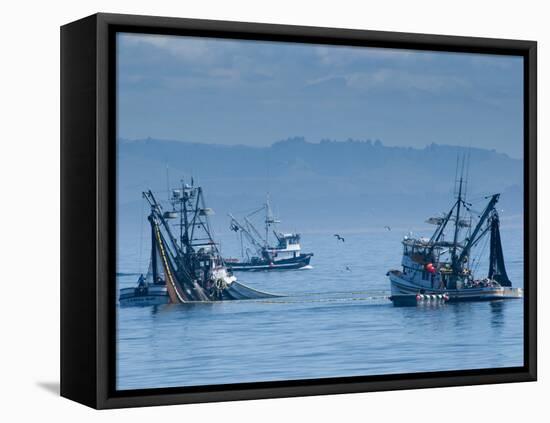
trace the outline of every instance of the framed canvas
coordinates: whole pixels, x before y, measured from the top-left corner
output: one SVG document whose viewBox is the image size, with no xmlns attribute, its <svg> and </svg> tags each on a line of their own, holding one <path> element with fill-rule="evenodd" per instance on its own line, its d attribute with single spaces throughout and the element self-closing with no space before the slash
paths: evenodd
<svg viewBox="0 0 550 423">
<path fill-rule="evenodd" d="M 61 27 L 61 395 L 95 408 L 107 408 L 528 381 L 536 381 L 536 42 L 525 41 L 107 14 L 97 14 Z"/>
</svg>

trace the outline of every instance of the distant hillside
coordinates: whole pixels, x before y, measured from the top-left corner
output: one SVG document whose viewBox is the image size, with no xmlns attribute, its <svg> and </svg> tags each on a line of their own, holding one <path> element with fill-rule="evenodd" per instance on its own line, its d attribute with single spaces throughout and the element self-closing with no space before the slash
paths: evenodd
<svg viewBox="0 0 550 423">
<path fill-rule="evenodd" d="M 172 184 L 177 183 L 181 177 L 192 177 L 204 187 L 207 201 L 216 212 L 215 225 L 226 228 L 226 212 L 238 213 L 254 207 L 265 201 L 266 192 L 270 193 L 275 210 L 290 227 L 302 230 L 377 225 L 381 222 L 413 222 L 445 209 L 452 203 L 457 156 L 470 153 L 468 196 L 473 200 L 494 192 L 502 192 L 500 207 L 508 214 L 522 213 L 522 162 L 494 151 L 433 144 L 423 149 L 384 146 L 379 142 L 349 140 L 342 142 L 324 140 L 319 143 L 308 142 L 301 138 L 292 138 L 267 147 L 229 146 L 149 139 L 136 141 L 120 140 L 118 147 L 119 209 L 124 219 L 121 230 L 126 230 L 137 221 L 142 211 L 141 191 L 148 188 L 161 192 L 161 198 L 166 198 L 167 173 Z"/>
</svg>

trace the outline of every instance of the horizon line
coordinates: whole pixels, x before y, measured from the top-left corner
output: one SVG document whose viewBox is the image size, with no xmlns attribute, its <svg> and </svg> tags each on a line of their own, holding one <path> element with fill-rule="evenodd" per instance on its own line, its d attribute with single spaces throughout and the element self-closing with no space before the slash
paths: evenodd
<svg viewBox="0 0 550 423">
<path fill-rule="evenodd" d="M 503 155 L 513 160 L 524 160 L 523 156 L 521 157 L 514 157 L 507 153 L 499 151 L 495 148 L 491 149 L 487 148 L 471 146 L 465 146 L 453 144 L 442 144 L 433 142 L 427 144 L 422 147 L 414 146 L 391 145 L 385 144 L 380 138 L 370 139 L 358 139 L 350 138 L 343 140 L 331 139 L 327 138 L 316 141 L 310 141 L 302 136 L 295 136 L 275 141 L 270 144 L 260 145 L 247 144 L 245 143 L 227 144 L 212 142 L 204 142 L 190 141 L 178 139 L 156 138 L 149 136 L 144 138 L 132 138 L 117 137 L 117 142 L 145 142 L 149 141 L 164 142 L 199 145 L 205 145 L 223 147 L 243 147 L 261 149 L 270 148 L 278 144 L 287 143 L 301 143 L 313 145 L 320 145 L 326 143 L 339 143 L 343 144 L 348 143 L 366 144 L 375 147 L 405 149 L 410 149 L 420 151 L 428 149 L 432 147 L 448 147 L 469 150 L 476 150 L 492 152 L 498 154 Z"/>
</svg>

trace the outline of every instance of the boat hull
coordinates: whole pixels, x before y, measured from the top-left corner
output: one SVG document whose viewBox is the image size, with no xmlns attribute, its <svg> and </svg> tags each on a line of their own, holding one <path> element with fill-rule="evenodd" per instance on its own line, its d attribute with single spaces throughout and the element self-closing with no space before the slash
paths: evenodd
<svg viewBox="0 0 550 423">
<path fill-rule="evenodd" d="M 225 264 L 231 271 L 262 271 L 285 270 L 294 270 L 302 268 L 309 265 L 311 258 L 313 254 L 302 254 L 295 258 L 286 259 L 273 262 L 270 262 L 266 260 L 253 263 L 249 262 L 235 262 L 233 263 L 229 262 Z"/>
<path fill-rule="evenodd" d="M 145 306 L 166 304 L 169 302 L 169 298 L 166 286 L 151 286 L 149 287 L 141 288 L 137 287 L 133 288 L 124 288 L 120 290 L 119 299 L 120 305 L 124 307 L 129 306 Z"/>
<path fill-rule="evenodd" d="M 170 303 L 170 298 L 166 286 L 155 286 L 143 288 L 124 288 L 120 290 L 119 301 L 121 307 L 148 306 L 161 305 Z M 254 300 L 274 298 L 280 297 L 280 295 L 259 291 L 235 281 L 224 290 L 221 297 L 216 301 L 249 300 Z M 200 301 L 189 301 L 191 303 L 202 302 Z"/>
<path fill-rule="evenodd" d="M 504 287 L 500 286 L 496 287 L 485 287 L 457 289 L 442 289 L 428 288 L 420 286 L 403 277 L 401 271 L 393 270 L 387 273 L 391 283 L 391 293 L 392 297 L 399 297 L 418 294 L 435 295 L 446 295 L 449 302 L 480 301 L 486 301 L 523 298 L 523 290 L 519 288 Z"/>
</svg>

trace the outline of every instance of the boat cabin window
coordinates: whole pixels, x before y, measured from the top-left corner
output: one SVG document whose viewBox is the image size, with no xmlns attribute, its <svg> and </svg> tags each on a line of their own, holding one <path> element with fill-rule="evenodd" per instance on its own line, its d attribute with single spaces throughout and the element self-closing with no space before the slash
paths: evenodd
<svg viewBox="0 0 550 423">
<path fill-rule="evenodd" d="M 290 235 L 292 236 L 287 236 L 283 239 L 287 241 L 285 242 L 288 243 L 290 245 L 298 244 L 300 240 L 300 239 L 299 235 Z"/>
</svg>

